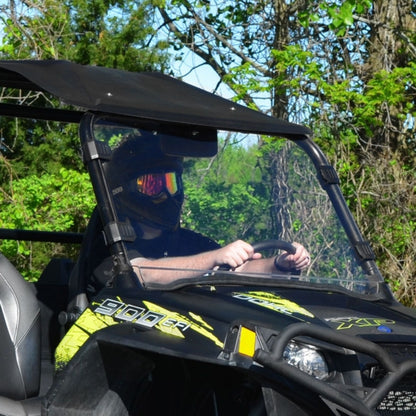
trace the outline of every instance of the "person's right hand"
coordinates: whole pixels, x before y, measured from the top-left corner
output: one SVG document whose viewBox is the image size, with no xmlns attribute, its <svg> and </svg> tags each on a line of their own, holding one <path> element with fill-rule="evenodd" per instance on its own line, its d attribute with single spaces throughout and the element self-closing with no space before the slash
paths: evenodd
<svg viewBox="0 0 416 416">
<path fill-rule="evenodd" d="M 248 243 L 242 240 L 238 240 L 214 251 L 213 253 L 215 257 L 214 262 L 216 267 L 227 265 L 232 269 L 234 269 L 240 266 L 249 260 L 257 259 L 261 258 L 261 253 L 255 253 L 252 246 Z"/>
<path fill-rule="evenodd" d="M 281 266 L 286 269 L 302 270 L 310 266 L 311 258 L 309 253 L 304 246 L 296 242 L 291 243 L 296 247 L 296 251 L 293 255 L 286 252 L 280 255 L 277 259 L 277 264 Z"/>
</svg>

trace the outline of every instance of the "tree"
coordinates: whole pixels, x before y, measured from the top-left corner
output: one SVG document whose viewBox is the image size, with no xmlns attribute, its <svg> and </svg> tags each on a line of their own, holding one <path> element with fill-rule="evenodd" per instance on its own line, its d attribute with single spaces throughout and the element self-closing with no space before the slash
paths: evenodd
<svg viewBox="0 0 416 416">
<path fill-rule="evenodd" d="M 236 2 L 204 2 L 197 0 L 172 0 L 163 2 L 155 1 L 155 6 L 160 13 L 167 40 L 179 51 L 187 48 L 197 55 L 218 74 L 219 83 L 225 83 L 235 94 L 235 99 L 278 117 L 309 125 L 316 132 L 316 139 L 330 157 L 341 177 L 344 193 L 364 233 L 373 243 L 381 269 L 393 285 L 399 299 L 416 306 L 416 284 L 412 279 L 416 272 L 413 260 L 416 255 L 414 240 L 415 230 L 415 177 L 416 149 L 415 138 L 416 24 L 414 4 L 411 0 L 336 0 L 328 1 L 244 0 Z M 268 162 L 270 167 L 284 159 L 281 153 L 272 151 Z"/>
<path fill-rule="evenodd" d="M 0 52 L 0 59 L 65 59 L 84 64 L 99 65 L 135 71 L 156 70 L 168 71 L 165 45 L 155 39 L 155 31 L 152 27 L 152 11 L 147 2 L 100 0 L 32 0 L 26 1 L 10 0 L 0 6 L 0 16 L 3 26 L 3 36 Z M 54 231 L 84 231 L 94 204 L 93 193 L 80 156 L 77 126 L 30 120 L 10 120 L 3 117 L 0 123 L 1 138 L 0 189 L 0 228 L 24 228 Z M 77 248 L 65 249 L 58 244 L 41 247 L 37 243 L 2 241 L 1 249 L 27 278 L 36 279 L 51 256 L 64 255 L 71 256 L 76 254 Z M 58 104 L 56 99 L 43 93 L 18 91 L 3 88 L 1 98 L 2 103 L 25 103 L 42 107 L 50 107 Z"/>
<path fill-rule="evenodd" d="M 5 5 L 0 6 L 1 18 L 4 27 L 3 44 L 1 50 L 2 59 L 66 59 L 83 64 L 99 65 L 137 71 L 156 69 L 167 70 L 166 45 L 155 39 L 155 31 L 152 26 L 152 10 L 147 1 L 136 2 L 131 0 L 116 1 L 112 0 L 32 0 L 28 1 L 10 0 Z"/>
<path fill-rule="evenodd" d="M 155 32 L 152 28 L 152 11 L 146 1 L 138 3 L 131 0 L 114 1 L 108 0 L 72 0 L 68 1 L 50 0 L 39 0 L 23 1 L 9 0 L 6 5 L 0 6 L 1 18 L 4 28 L 3 40 L 0 52 L 0 59 L 67 59 L 77 63 L 106 66 L 135 71 L 155 69 L 167 72 L 167 54 L 163 43 L 155 40 Z M 14 159 L 22 158 L 22 163 L 25 167 L 37 165 L 34 161 L 38 159 L 37 151 L 41 152 L 43 161 L 58 157 L 58 163 L 73 163 L 76 159 L 78 142 L 74 141 L 76 129 L 71 134 L 66 127 L 52 130 L 46 122 L 43 127 L 33 126 L 31 122 L 3 125 L 3 149 L 8 151 L 7 156 Z M 26 95 L 22 97 L 9 90 L 3 90 L 2 95 L 2 102 L 13 102 L 17 100 L 41 106 L 55 105 L 53 99 L 40 93 Z M 45 140 L 46 131 L 54 134 L 61 133 L 60 142 Z M 31 152 L 27 151 L 25 144 L 31 146 Z M 55 146 L 60 147 L 58 153 Z M 52 146 L 48 151 L 47 146 Z M 66 153 L 61 157 L 62 152 Z"/>
</svg>

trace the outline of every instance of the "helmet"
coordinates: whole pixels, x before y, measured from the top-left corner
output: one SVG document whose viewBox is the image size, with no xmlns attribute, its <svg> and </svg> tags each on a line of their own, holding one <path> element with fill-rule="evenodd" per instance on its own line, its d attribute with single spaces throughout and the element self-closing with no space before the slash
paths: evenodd
<svg viewBox="0 0 416 416">
<path fill-rule="evenodd" d="M 128 218 L 133 223 L 140 222 L 164 230 L 175 230 L 179 225 L 181 209 L 184 199 L 182 181 L 182 158 L 165 154 L 161 148 L 161 141 L 159 136 L 148 133 L 140 135 L 130 135 L 122 140 L 114 150 L 111 160 L 105 163 L 104 168 L 108 184 L 115 201 L 117 211 L 122 220 Z"/>
</svg>

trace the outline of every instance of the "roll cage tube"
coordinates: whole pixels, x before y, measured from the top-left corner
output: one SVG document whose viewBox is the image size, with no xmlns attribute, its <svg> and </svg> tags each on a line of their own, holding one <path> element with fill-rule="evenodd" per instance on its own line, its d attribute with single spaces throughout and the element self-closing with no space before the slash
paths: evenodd
<svg viewBox="0 0 416 416">
<path fill-rule="evenodd" d="M 326 157 L 315 143 L 306 137 L 294 141 L 294 142 L 306 152 L 314 164 L 318 174 L 318 179 L 322 187 L 327 193 L 331 201 L 352 246 L 357 259 L 366 273 L 375 284 L 380 283 L 384 283 L 384 279 L 379 271 L 375 262 L 375 256 L 368 242 L 365 241 L 347 205 L 339 186 L 339 179 L 335 170 L 329 163 Z M 384 295 L 392 299 L 390 291 L 384 286 Z"/>
<path fill-rule="evenodd" d="M 109 283 L 116 287 L 125 288 L 138 288 L 142 287 L 130 263 L 125 246 L 122 241 L 134 241 L 135 237 L 135 232 L 129 223 L 123 223 L 118 220 L 112 196 L 108 188 L 103 167 L 103 163 L 111 159 L 112 155 L 111 148 L 105 143 L 95 140 L 93 129 L 95 123 L 101 116 L 87 112 L 81 119 L 79 130 L 83 159 L 89 173 L 93 187 L 97 202 L 97 209 L 102 222 L 107 245 L 108 245 L 113 261 L 113 267 Z"/>
<path fill-rule="evenodd" d="M 296 323 L 288 326 L 281 332 L 274 342 L 270 352 L 260 348 L 255 351 L 253 359 L 257 362 L 298 383 L 359 416 L 375 416 L 380 414 L 375 409 L 398 382 L 407 375 L 416 373 L 416 360 L 411 359 L 397 363 L 392 358 L 382 347 L 368 340 L 358 337 L 338 333 L 332 329 L 319 326 L 309 323 Z M 283 358 L 284 349 L 291 340 L 301 336 L 322 341 L 358 352 L 364 353 L 373 358 L 386 370 L 386 374 L 378 383 L 376 387 L 370 389 L 365 387 L 332 384 L 317 379 L 288 364 Z"/>
</svg>

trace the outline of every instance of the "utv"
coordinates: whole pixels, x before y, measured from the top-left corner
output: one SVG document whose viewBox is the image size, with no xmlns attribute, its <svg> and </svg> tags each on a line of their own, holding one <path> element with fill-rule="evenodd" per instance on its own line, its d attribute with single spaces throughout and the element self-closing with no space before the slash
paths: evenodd
<svg viewBox="0 0 416 416">
<path fill-rule="evenodd" d="M 0 259 L 0 414 L 5 415 L 282 415 L 360 415 L 416 415 L 416 314 L 396 301 L 376 266 L 373 250 L 363 238 L 340 191 L 338 176 L 314 141 L 310 130 L 251 110 L 164 75 L 153 73 L 131 73 L 119 70 L 79 65 L 64 61 L 0 61 L 0 86 L 11 90 L 32 91 L 56 99 L 46 106 L 34 106 L 22 101 L 0 103 L 1 116 L 79 125 L 80 150 L 94 190 L 97 205 L 84 235 L 33 230 L 0 229 L 0 239 L 81 243 L 77 261 L 53 258 L 36 284 L 29 284 L 3 254 Z M 261 193 L 247 197 L 246 214 L 227 219 L 215 214 L 211 220 L 221 220 L 228 226 L 240 229 L 244 238 L 267 256 L 293 249 L 292 241 L 302 242 L 312 255 L 311 265 L 301 273 L 241 274 L 224 267 L 214 270 L 165 269 L 164 274 L 177 276 L 168 283 L 142 284 L 132 269 L 128 247 L 137 237 L 132 223 L 120 217 L 106 166 L 112 161 L 113 149 L 121 137 L 133 136 L 139 132 L 150 140 L 160 140 L 166 153 L 183 159 L 213 157 L 217 152 L 217 138 L 230 132 L 261 135 L 270 147 L 274 162 L 266 175 L 270 183 L 252 174 L 252 189 Z M 96 258 L 95 245 L 102 238 L 110 261 L 105 286 L 92 292 L 88 264 Z"/>
</svg>

